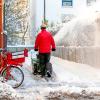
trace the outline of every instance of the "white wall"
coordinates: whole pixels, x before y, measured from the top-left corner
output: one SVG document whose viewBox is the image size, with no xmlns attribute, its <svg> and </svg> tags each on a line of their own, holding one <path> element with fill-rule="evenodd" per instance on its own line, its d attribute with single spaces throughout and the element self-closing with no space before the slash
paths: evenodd
<svg viewBox="0 0 100 100">
<path fill-rule="evenodd" d="M 61 20 L 60 16 L 61 16 L 60 2 L 59 1 L 61 0 L 46 0 L 46 18 L 50 24 L 52 22 L 57 22 Z M 44 0 L 36 0 L 36 28 L 38 29 L 42 23 L 42 21 L 44 17 Z"/>
<path fill-rule="evenodd" d="M 86 5 L 86 0 L 73 0 L 73 6 L 71 7 L 64 7 L 61 5 L 62 6 L 61 10 L 62 14 L 72 14 L 77 15 L 80 10 L 85 8 L 83 7 L 86 7 L 87 3 Z"/>
<path fill-rule="evenodd" d="M 61 11 L 60 0 L 46 0 L 46 17 L 49 22 L 53 22 L 51 21 L 55 22 L 59 22 L 61 19 Z"/>
<path fill-rule="evenodd" d="M 30 35 L 33 35 L 34 32 L 36 27 L 36 0 L 30 0 Z"/>
<path fill-rule="evenodd" d="M 36 0 L 36 29 L 40 28 L 40 26 L 42 22 L 43 18 L 44 6 L 44 0 Z"/>
<path fill-rule="evenodd" d="M 87 6 L 87 0 L 73 0 L 73 6 L 72 7 L 62 7 L 62 4 L 61 4 L 61 12 L 62 12 L 62 14 L 73 14 L 77 16 L 77 14 L 82 13 L 82 11 L 84 11 L 86 7 L 87 8 L 88 6 Z M 96 0 L 96 1 L 100 1 L 100 0 Z M 62 1 L 62 0 L 61 0 Z M 61 3 L 62 3 L 62 2 Z"/>
</svg>

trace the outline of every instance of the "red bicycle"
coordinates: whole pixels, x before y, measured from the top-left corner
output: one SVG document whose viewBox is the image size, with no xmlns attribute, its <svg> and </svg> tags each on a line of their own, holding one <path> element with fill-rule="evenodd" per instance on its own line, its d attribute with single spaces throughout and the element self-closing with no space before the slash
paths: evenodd
<svg viewBox="0 0 100 100">
<path fill-rule="evenodd" d="M 24 74 L 21 68 L 22 67 L 22 63 L 25 62 L 25 57 L 29 56 L 28 55 L 28 49 L 24 49 L 23 51 L 13 53 L 6 51 L 2 49 L 0 49 L 0 62 L 1 60 L 0 65 L 0 73 L 3 78 L 3 82 L 7 82 L 9 84 L 14 88 L 17 88 L 18 87 L 23 83 L 24 79 Z"/>
</svg>

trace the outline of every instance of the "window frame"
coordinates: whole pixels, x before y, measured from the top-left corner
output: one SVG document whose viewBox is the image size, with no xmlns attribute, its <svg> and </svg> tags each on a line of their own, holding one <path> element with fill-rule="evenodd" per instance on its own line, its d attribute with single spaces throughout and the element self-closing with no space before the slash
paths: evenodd
<svg viewBox="0 0 100 100">
<path fill-rule="evenodd" d="M 87 6 L 91 6 L 92 4 L 93 1 L 95 4 L 96 0 L 87 0 Z"/>
<path fill-rule="evenodd" d="M 62 0 L 62 7 L 73 7 L 73 0 Z M 66 3 L 70 3 L 72 5 L 67 5 L 69 4 L 64 5 L 64 1 Z"/>
</svg>

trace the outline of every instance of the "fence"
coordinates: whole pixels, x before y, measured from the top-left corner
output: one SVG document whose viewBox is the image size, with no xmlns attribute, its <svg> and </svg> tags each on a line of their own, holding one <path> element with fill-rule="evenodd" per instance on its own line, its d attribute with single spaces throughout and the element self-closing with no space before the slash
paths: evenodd
<svg viewBox="0 0 100 100">
<path fill-rule="evenodd" d="M 21 51 L 25 49 L 26 47 L 28 50 L 32 50 L 33 49 L 33 45 L 19 45 L 21 46 L 17 45 L 19 46 L 7 46 L 7 51 L 14 52 Z"/>
<path fill-rule="evenodd" d="M 88 47 L 59 47 L 61 46 L 57 47 L 56 53 L 55 51 L 53 54 L 54 56 L 64 59 L 71 61 L 75 61 L 74 62 L 86 64 L 97 67 L 100 67 L 100 47 L 92 47 L 94 46 Z"/>
<path fill-rule="evenodd" d="M 52 55 L 56 57 L 58 57 L 66 60 L 73 61 L 79 63 L 87 64 L 92 66 L 99 67 L 100 67 L 100 47 L 92 47 L 94 46 L 88 47 L 90 46 L 86 47 L 73 47 L 75 46 L 71 47 L 66 47 L 58 46 L 56 52 L 53 52 Z M 31 46 L 17 46 L 19 47 L 15 46 L 9 46 L 8 45 L 7 50 L 12 52 L 17 51 L 24 50 L 24 48 L 29 48 L 27 49 L 32 50 L 33 49 L 33 45 L 29 45 Z"/>
</svg>

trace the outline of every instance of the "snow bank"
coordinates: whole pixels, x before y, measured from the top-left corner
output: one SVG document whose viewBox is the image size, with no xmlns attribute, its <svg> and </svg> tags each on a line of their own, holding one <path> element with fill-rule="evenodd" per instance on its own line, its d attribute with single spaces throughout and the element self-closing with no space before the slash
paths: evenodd
<svg viewBox="0 0 100 100">
<path fill-rule="evenodd" d="M 0 77 L 0 100 L 19 100 L 23 99 L 24 100 L 24 98 L 19 95 L 13 88 L 5 83 L 2 83 L 1 81 L 2 79 Z"/>
</svg>

